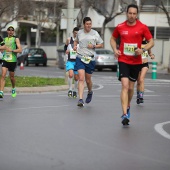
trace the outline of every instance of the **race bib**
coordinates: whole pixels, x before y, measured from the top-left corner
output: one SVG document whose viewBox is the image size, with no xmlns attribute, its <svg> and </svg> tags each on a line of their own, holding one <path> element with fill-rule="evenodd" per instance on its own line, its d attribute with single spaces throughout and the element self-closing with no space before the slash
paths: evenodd
<svg viewBox="0 0 170 170">
<path fill-rule="evenodd" d="M 6 52 L 5 59 L 8 60 L 12 60 L 12 52 Z"/>
<path fill-rule="evenodd" d="M 77 54 L 76 51 L 72 50 L 70 52 L 70 59 L 76 59 Z"/>
<path fill-rule="evenodd" d="M 85 64 L 89 64 L 92 59 L 91 57 L 87 56 L 83 56 L 81 59 L 81 61 L 85 63 Z"/>
<path fill-rule="evenodd" d="M 142 53 L 142 55 L 141 55 L 143 59 L 148 57 L 149 56 L 148 51 L 144 51 L 146 52 Z M 142 45 L 141 48 L 144 48 L 145 46 L 146 45 Z"/>
<path fill-rule="evenodd" d="M 135 55 L 135 51 L 138 47 L 137 46 L 137 44 L 125 43 L 124 43 L 124 49 L 123 53 L 128 56 L 137 56 Z"/>
<path fill-rule="evenodd" d="M 144 51 L 146 52 L 142 53 L 142 58 L 147 58 L 149 56 L 148 51 Z"/>
</svg>

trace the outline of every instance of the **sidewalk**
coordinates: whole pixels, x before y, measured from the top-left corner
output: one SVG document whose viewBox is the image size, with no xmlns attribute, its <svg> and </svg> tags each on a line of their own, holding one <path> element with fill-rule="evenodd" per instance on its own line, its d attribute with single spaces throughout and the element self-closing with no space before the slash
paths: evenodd
<svg viewBox="0 0 170 170">
<path fill-rule="evenodd" d="M 165 68 L 161 65 L 157 65 L 157 73 L 164 74 L 169 74 L 167 68 Z M 152 73 L 152 64 L 149 64 L 149 69 L 148 73 Z"/>
<path fill-rule="evenodd" d="M 16 89 L 18 94 L 21 93 L 39 93 L 48 92 L 52 92 L 63 91 L 68 89 L 68 85 L 62 85 L 60 86 L 53 86 L 37 87 L 16 87 Z M 4 90 L 5 93 L 11 93 L 11 87 L 5 87 Z"/>
</svg>

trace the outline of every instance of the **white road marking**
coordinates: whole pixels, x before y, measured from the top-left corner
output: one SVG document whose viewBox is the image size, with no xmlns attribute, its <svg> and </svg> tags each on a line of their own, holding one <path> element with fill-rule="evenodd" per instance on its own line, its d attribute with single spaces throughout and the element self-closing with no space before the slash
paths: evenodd
<svg viewBox="0 0 170 170">
<path fill-rule="evenodd" d="M 37 109 L 48 108 L 52 108 L 63 107 L 67 107 L 71 105 L 60 105 L 58 106 L 46 106 L 36 107 L 32 107 L 18 108 L 13 108 L 8 110 L 18 110 L 25 109 L 23 110 L 33 109 Z"/>
<path fill-rule="evenodd" d="M 168 139 L 170 139 L 170 134 L 167 133 L 163 128 L 164 125 L 169 124 L 170 124 L 170 121 L 165 122 L 161 123 L 155 125 L 154 127 L 156 131 L 157 132 L 164 137 Z"/>
</svg>

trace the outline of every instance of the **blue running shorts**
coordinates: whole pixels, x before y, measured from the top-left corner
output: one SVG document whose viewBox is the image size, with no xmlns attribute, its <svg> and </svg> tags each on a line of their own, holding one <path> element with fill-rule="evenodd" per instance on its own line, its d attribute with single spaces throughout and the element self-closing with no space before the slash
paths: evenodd
<svg viewBox="0 0 170 170">
<path fill-rule="evenodd" d="M 82 60 L 78 57 L 76 57 L 76 64 L 74 68 L 76 70 L 80 70 L 81 69 L 85 70 L 86 73 L 91 74 L 94 72 L 95 68 L 95 61 L 91 61 L 89 62 L 91 63 L 87 64 L 81 61 Z"/>
<path fill-rule="evenodd" d="M 74 69 L 76 62 L 72 61 L 67 61 L 66 64 L 66 71 L 73 70 L 74 72 L 74 74 L 78 74 L 79 73 L 75 70 Z"/>
</svg>

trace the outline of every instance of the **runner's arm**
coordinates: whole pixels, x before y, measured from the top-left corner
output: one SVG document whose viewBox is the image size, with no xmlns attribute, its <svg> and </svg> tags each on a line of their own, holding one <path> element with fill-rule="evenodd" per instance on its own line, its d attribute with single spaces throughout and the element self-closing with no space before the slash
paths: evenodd
<svg viewBox="0 0 170 170">
<path fill-rule="evenodd" d="M 21 53 L 22 51 L 22 49 L 19 38 L 16 38 L 15 42 L 16 40 L 17 49 L 11 51 L 17 53 Z"/>
<path fill-rule="evenodd" d="M 146 51 L 150 49 L 154 46 L 154 41 L 152 37 L 149 41 L 148 39 L 148 42 L 145 46 L 144 48 Z"/>
<path fill-rule="evenodd" d="M 77 51 L 77 47 L 78 43 L 76 39 L 74 42 L 74 45 L 73 50 L 76 51 Z"/>
<path fill-rule="evenodd" d="M 148 51 L 148 53 L 151 59 L 154 59 L 155 57 L 155 56 L 152 52 L 150 48 Z"/>
<path fill-rule="evenodd" d="M 70 44 L 70 39 L 69 37 L 66 41 L 65 45 L 64 46 L 64 51 L 66 52 L 69 42 Z"/>
<path fill-rule="evenodd" d="M 0 50 L 3 50 L 1 51 L 6 50 L 6 47 L 4 42 L 1 36 L 0 37 Z"/>
<path fill-rule="evenodd" d="M 118 58 L 119 55 L 121 55 L 120 49 L 119 51 L 117 48 L 116 38 L 112 36 L 110 40 L 110 44 L 112 48 L 114 53 L 115 53 L 115 57 Z"/>
</svg>

